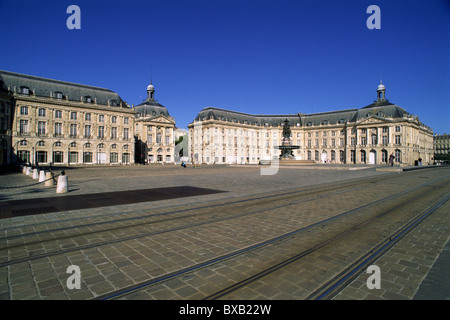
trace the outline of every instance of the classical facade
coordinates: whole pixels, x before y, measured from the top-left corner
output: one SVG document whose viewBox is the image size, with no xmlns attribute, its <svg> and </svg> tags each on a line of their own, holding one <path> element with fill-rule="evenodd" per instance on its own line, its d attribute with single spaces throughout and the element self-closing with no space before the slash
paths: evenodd
<svg viewBox="0 0 450 320">
<path fill-rule="evenodd" d="M 147 163 L 151 164 L 158 163 L 174 163 L 175 135 L 175 120 L 169 114 L 167 108 L 160 104 L 155 99 L 155 88 L 151 83 L 147 88 L 147 97 L 144 102 L 133 108 L 135 115 L 135 145 L 136 163 Z"/>
<path fill-rule="evenodd" d="M 433 139 L 434 147 L 434 152 L 435 160 L 440 162 L 443 161 L 450 161 L 450 135 L 448 134 L 443 134 L 441 135 L 434 135 Z"/>
<path fill-rule="evenodd" d="M 2 119 L 2 143 L 3 161 L 5 161 L 5 149 L 8 155 L 6 162 L 10 163 L 21 162 L 44 165 L 109 164 L 129 164 L 134 163 L 134 113 L 120 97 L 117 93 L 107 89 L 4 71 L 0 71 L 0 82 L 2 89 L 0 96 L 0 114 Z M 7 109 L 9 114 L 2 112 Z"/>
<path fill-rule="evenodd" d="M 424 163 L 433 161 L 433 134 L 431 129 L 420 122 L 418 117 L 410 114 L 397 105 L 391 103 L 385 98 L 386 87 L 381 83 L 377 89 L 377 100 L 362 108 L 312 114 L 280 115 L 254 115 L 211 107 L 203 109 L 189 126 L 190 154 L 192 161 L 199 163 L 256 164 L 264 160 L 269 160 L 280 155 L 279 145 L 281 144 L 283 123 L 287 119 L 291 129 L 291 142 L 301 147 L 293 152 L 297 160 L 313 160 L 317 163 L 368 164 L 387 164 L 390 154 L 394 155 L 396 164 L 412 164 L 420 157 Z"/>
</svg>

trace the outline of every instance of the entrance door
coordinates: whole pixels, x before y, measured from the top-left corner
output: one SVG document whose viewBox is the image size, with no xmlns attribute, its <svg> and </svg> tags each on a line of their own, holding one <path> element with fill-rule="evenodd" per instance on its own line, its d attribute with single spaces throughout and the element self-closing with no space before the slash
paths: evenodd
<svg viewBox="0 0 450 320">
<path fill-rule="evenodd" d="M 97 155 L 98 155 L 97 162 L 99 164 L 105 164 L 106 162 L 106 153 L 102 152 L 98 152 Z"/>
<path fill-rule="evenodd" d="M 369 155 L 369 164 L 376 164 L 376 153 L 375 151 L 371 151 Z"/>
<path fill-rule="evenodd" d="M 324 151 L 321 155 L 321 161 L 322 163 L 326 163 L 327 161 L 327 152 Z"/>
</svg>

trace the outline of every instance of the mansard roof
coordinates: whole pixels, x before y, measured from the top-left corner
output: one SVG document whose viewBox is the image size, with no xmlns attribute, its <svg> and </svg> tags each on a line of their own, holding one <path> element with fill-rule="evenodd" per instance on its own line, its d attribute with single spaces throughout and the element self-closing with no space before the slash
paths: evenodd
<svg viewBox="0 0 450 320">
<path fill-rule="evenodd" d="M 13 93 L 22 94 L 22 88 L 28 88 L 30 97 L 31 96 L 50 98 L 57 98 L 57 93 L 61 94 L 59 99 L 64 100 L 78 102 L 94 102 L 100 105 L 115 106 L 119 106 L 126 107 L 126 104 L 117 93 L 108 89 L 80 84 L 57 80 L 28 75 L 0 70 L 0 82 L 4 88 Z"/>
<path fill-rule="evenodd" d="M 334 111 L 309 114 L 304 114 L 300 113 L 295 115 L 255 115 L 223 109 L 212 107 L 207 107 L 200 111 L 194 121 L 213 120 L 220 120 L 230 122 L 240 123 L 263 126 L 267 124 L 271 126 L 280 126 L 287 118 L 290 126 L 309 126 L 328 125 L 350 123 L 372 116 L 376 116 L 386 118 L 402 118 L 407 112 L 402 108 L 386 101 L 382 103 L 374 103 L 366 107 Z"/>
<path fill-rule="evenodd" d="M 254 115 L 235 111 L 222 109 L 213 107 L 206 107 L 198 114 L 194 121 L 212 120 L 219 120 L 237 123 L 253 125 L 261 126 L 265 126 L 267 124 L 271 126 L 278 126 L 288 119 L 290 126 L 295 125 L 300 120 L 298 115 Z"/>
</svg>

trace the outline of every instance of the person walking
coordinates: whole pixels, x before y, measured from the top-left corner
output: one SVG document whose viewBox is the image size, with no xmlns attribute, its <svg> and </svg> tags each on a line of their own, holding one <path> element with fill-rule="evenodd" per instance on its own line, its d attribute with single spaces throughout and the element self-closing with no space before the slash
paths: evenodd
<svg viewBox="0 0 450 320">
<path fill-rule="evenodd" d="M 389 166 L 393 166 L 393 164 L 395 157 L 392 153 L 389 158 Z"/>
</svg>

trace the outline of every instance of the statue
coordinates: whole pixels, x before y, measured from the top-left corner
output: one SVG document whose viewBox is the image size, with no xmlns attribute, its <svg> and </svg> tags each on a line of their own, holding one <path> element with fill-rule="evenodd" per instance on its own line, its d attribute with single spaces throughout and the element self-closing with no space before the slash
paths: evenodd
<svg viewBox="0 0 450 320">
<path fill-rule="evenodd" d="M 284 122 L 283 133 L 283 137 L 289 139 L 290 139 L 291 133 L 290 127 L 287 118 Z"/>
<path fill-rule="evenodd" d="M 295 149 L 299 149 L 299 146 L 293 146 L 290 138 L 291 134 L 291 132 L 289 124 L 287 119 L 284 121 L 283 132 L 282 131 L 283 136 L 282 145 L 278 147 L 281 151 L 280 159 L 294 159 L 295 157 L 293 153 L 294 148 Z"/>
</svg>

